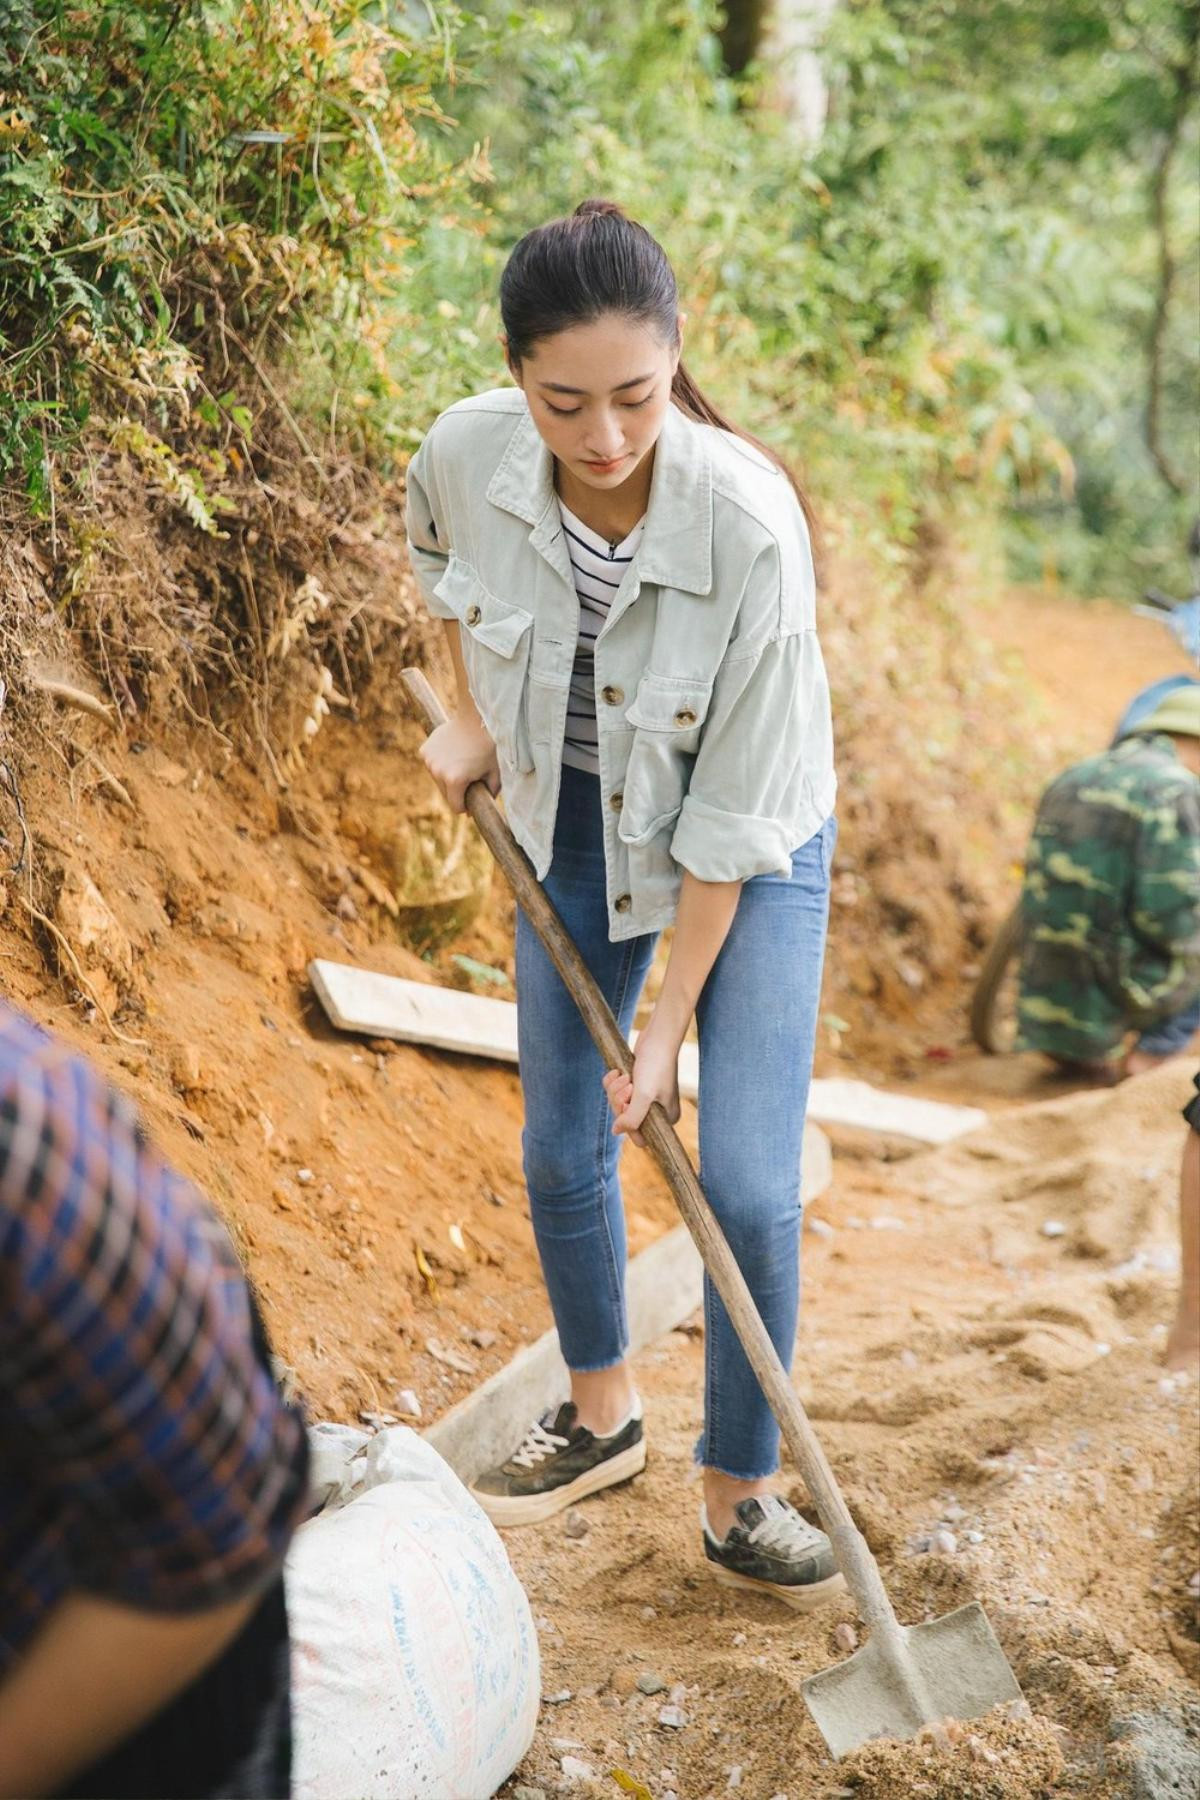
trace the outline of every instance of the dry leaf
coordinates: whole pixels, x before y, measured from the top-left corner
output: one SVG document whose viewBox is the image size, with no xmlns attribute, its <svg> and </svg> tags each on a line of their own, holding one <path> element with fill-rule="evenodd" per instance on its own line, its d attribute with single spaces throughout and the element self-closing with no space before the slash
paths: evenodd
<svg viewBox="0 0 1200 1800">
<path fill-rule="evenodd" d="M 425 1253 L 419 1244 L 414 1244 L 414 1254 L 416 1263 L 425 1285 L 427 1293 L 436 1303 L 441 1299 L 437 1282 Z"/>
<path fill-rule="evenodd" d="M 610 1772 L 613 1778 L 624 1792 L 631 1796 L 633 1800 L 653 1800 L 651 1790 L 642 1782 L 620 1767 L 614 1767 Z"/>
</svg>

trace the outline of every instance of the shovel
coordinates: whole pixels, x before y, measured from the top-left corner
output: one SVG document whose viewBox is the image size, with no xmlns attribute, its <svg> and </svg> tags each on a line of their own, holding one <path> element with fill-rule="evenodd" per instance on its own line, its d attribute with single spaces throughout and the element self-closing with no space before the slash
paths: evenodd
<svg viewBox="0 0 1200 1800">
<path fill-rule="evenodd" d="M 912 1738 L 924 1726 L 945 1718 L 976 1719 L 1001 1702 L 1026 1710 L 1020 1689 L 981 1606 L 974 1601 L 932 1622 L 906 1628 L 896 1618 L 875 1560 L 851 1516 L 838 1484 L 765 1328 L 746 1283 L 703 1192 L 685 1150 L 660 1104 L 653 1104 L 640 1130 L 661 1168 L 810 1493 L 870 1639 L 847 1660 L 802 1682 L 804 1700 L 835 1759 L 875 1737 Z M 466 792 L 466 806 L 576 1003 L 606 1066 L 631 1073 L 634 1058 L 603 996 L 483 782 L 475 782 Z M 447 719 L 442 703 L 422 673 L 410 667 L 401 677 L 417 712 L 430 732 Z"/>
</svg>

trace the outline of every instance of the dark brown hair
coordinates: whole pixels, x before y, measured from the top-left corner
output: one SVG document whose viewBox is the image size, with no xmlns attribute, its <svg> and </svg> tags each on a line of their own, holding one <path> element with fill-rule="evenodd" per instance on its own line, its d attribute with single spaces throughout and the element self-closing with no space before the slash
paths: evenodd
<svg viewBox="0 0 1200 1800">
<path fill-rule="evenodd" d="M 524 235 L 512 250 L 500 281 L 500 306 L 510 359 L 519 365 L 539 340 L 614 312 L 652 327 L 663 343 L 674 345 L 678 340 L 679 297 L 676 280 L 668 258 L 655 238 L 613 202 L 588 198 L 569 216 L 548 222 Z M 795 475 L 776 451 L 722 415 L 696 384 L 681 359 L 675 371 L 671 391 L 672 401 L 687 417 L 731 433 L 758 448 L 788 477 L 815 537 L 813 510 Z"/>
</svg>

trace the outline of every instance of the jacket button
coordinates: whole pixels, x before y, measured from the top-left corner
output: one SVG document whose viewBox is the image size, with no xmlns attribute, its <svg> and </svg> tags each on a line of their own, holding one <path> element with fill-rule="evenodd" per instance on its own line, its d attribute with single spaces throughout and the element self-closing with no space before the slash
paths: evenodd
<svg viewBox="0 0 1200 1800">
<path fill-rule="evenodd" d="M 482 616 L 481 610 L 478 605 L 472 605 L 468 609 L 465 615 L 466 623 L 470 626 L 474 626 L 478 624 Z"/>
<path fill-rule="evenodd" d="M 629 912 L 631 908 L 632 902 L 631 896 L 626 893 L 617 897 L 614 903 L 614 910 L 619 913 L 623 914 Z"/>
<path fill-rule="evenodd" d="M 607 685 L 602 690 L 602 698 L 608 705 L 615 706 L 622 704 L 625 697 L 623 690 L 617 686 Z"/>
<path fill-rule="evenodd" d="M 617 791 L 610 795 L 609 800 L 609 804 L 612 809 L 619 811 L 623 804 L 623 792 Z"/>
<path fill-rule="evenodd" d="M 696 721 L 696 714 L 691 708 L 682 708 L 674 716 L 674 722 L 677 726 L 686 727 L 694 725 Z"/>
</svg>

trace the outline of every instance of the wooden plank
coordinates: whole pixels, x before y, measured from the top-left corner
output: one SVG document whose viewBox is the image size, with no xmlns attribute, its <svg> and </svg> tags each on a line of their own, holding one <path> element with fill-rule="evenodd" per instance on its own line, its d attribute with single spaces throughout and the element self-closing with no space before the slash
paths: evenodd
<svg viewBox="0 0 1200 1800">
<path fill-rule="evenodd" d="M 309 965 L 310 980 L 331 1022 L 337 1029 L 367 1036 L 411 1042 L 453 1052 L 508 1062 L 517 1061 L 516 1004 L 430 984 L 410 981 L 330 961 L 314 960 Z"/>
<path fill-rule="evenodd" d="M 845 1126 L 891 1138 L 905 1138 L 921 1144 L 939 1145 L 951 1142 L 988 1123 L 988 1115 L 983 1109 L 953 1105 L 880 1089 L 866 1082 L 842 1078 L 830 1078 L 813 1081 L 808 1115 L 826 1125 Z"/>
<path fill-rule="evenodd" d="M 511 1002 L 407 980 L 325 960 L 315 960 L 308 966 L 314 988 L 335 1028 L 368 1036 L 398 1039 L 448 1051 L 512 1063 L 517 1061 L 517 1006 Z M 839 1078 L 813 1080 L 807 1114 L 811 1120 L 924 1144 L 945 1144 L 988 1122 L 982 1109 L 953 1106 L 878 1089 L 865 1082 Z M 690 1041 L 682 1047 L 679 1066 L 681 1095 L 695 1099 L 699 1083 L 698 1046 Z"/>
</svg>

